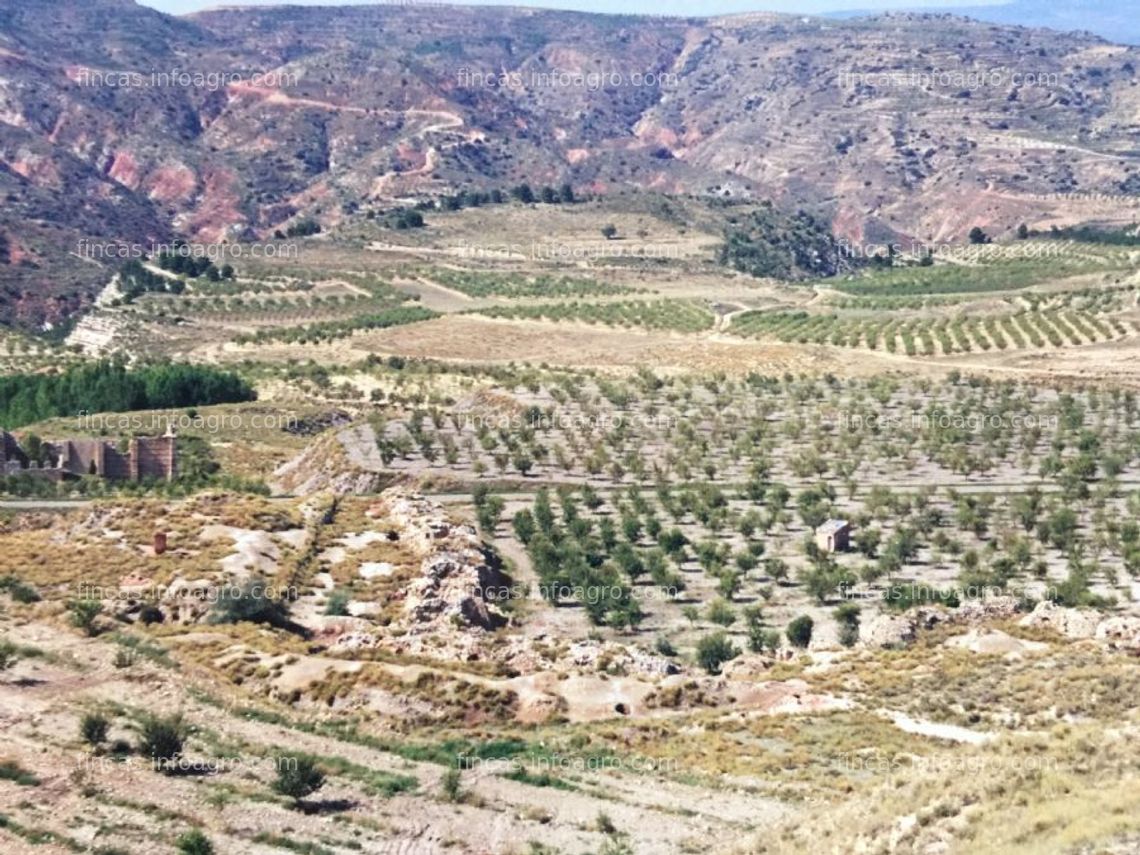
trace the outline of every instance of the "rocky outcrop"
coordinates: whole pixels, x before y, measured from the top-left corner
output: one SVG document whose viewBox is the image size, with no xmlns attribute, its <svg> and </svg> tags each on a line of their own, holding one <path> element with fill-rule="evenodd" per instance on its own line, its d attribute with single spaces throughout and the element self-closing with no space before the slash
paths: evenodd
<svg viewBox="0 0 1140 855">
<path fill-rule="evenodd" d="M 991 620 L 1009 618 L 1017 614 L 1021 607 L 1021 600 L 1011 596 L 998 596 L 964 601 L 959 607 L 948 614 L 951 619 L 957 622 L 964 622 L 973 623 Z"/>
<path fill-rule="evenodd" d="M 1052 602 L 1045 601 L 1038 604 L 1032 613 L 1024 617 L 1018 624 L 1025 627 L 1048 629 L 1068 639 L 1078 640 L 1093 639 L 1114 649 L 1140 654 L 1140 616 L 1132 615 L 1104 616 L 1091 610 L 1062 607 Z"/>
<path fill-rule="evenodd" d="M 1111 647 L 1127 651 L 1135 655 L 1140 655 L 1140 617 L 1134 616 L 1109 617 L 1097 625 L 1094 637 L 1099 641 L 1105 642 Z"/>
<path fill-rule="evenodd" d="M 507 623 L 506 617 L 485 598 L 484 592 L 508 586 L 507 578 L 488 562 L 488 557 L 480 548 L 460 551 L 447 551 L 430 554 L 421 565 L 420 574 L 409 586 L 403 609 L 409 623 L 409 631 L 426 631 L 448 627 L 494 629 Z"/>
<path fill-rule="evenodd" d="M 166 589 L 159 605 L 167 620 L 177 623 L 197 623 L 206 619 L 213 605 L 215 584 L 209 579 L 188 580 L 184 579 L 175 579 Z"/>
<path fill-rule="evenodd" d="M 665 676 L 679 673 L 679 667 L 668 658 L 625 645 L 591 640 L 584 640 L 571 645 L 561 663 L 591 671 L 607 670 L 624 674 L 633 674 L 645 676 Z"/>
<path fill-rule="evenodd" d="M 897 615 L 879 614 L 861 624 L 859 634 L 859 642 L 866 647 L 885 648 L 902 647 L 914 641 L 918 624 L 915 615 Z"/>
<path fill-rule="evenodd" d="M 481 549 L 481 542 L 474 527 L 468 524 L 456 523 L 449 519 L 440 504 L 422 496 L 400 488 L 394 488 L 385 492 L 381 499 L 366 512 L 369 517 L 385 518 L 399 528 L 401 541 L 424 553 L 437 549 L 441 543 L 452 542 L 468 549 Z"/>
<path fill-rule="evenodd" d="M 1096 633 L 1098 618 L 1096 612 L 1063 607 L 1049 601 L 1044 601 L 1037 604 L 1033 611 L 1019 621 L 1019 626 L 1046 629 L 1070 639 L 1092 639 Z"/>
<path fill-rule="evenodd" d="M 510 580 L 501 571 L 497 557 L 487 550 L 473 525 L 452 521 L 439 503 L 400 488 L 395 488 L 386 492 L 378 503 L 367 511 L 367 516 L 384 519 L 398 531 L 400 542 L 422 556 L 419 573 L 407 587 L 403 610 L 409 632 L 422 633 L 452 627 L 490 630 L 506 624 L 506 617 L 490 602 L 509 592 Z"/>
<path fill-rule="evenodd" d="M 959 608 L 949 609 L 938 606 L 922 606 L 901 614 L 880 614 L 869 618 L 860 625 L 859 641 L 864 647 L 881 648 L 901 647 L 913 642 L 918 632 L 931 629 L 943 623 L 963 623 L 973 625 L 1009 618 L 1017 614 L 1021 601 L 1011 596 L 1001 596 L 966 601 Z"/>
<path fill-rule="evenodd" d="M 85 316 L 79 321 L 68 336 L 66 342 L 68 346 L 76 347 L 89 356 L 101 356 L 113 351 L 126 323 L 122 317 L 98 313 Z"/>
<path fill-rule="evenodd" d="M 368 425 L 356 425 L 337 431 L 323 434 L 298 455 L 282 465 L 274 472 L 271 487 L 275 492 L 296 495 L 305 495 L 325 491 L 341 494 L 357 494 L 374 493 L 393 483 L 397 476 L 385 467 L 376 450 L 375 436 Z"/>
</svg>

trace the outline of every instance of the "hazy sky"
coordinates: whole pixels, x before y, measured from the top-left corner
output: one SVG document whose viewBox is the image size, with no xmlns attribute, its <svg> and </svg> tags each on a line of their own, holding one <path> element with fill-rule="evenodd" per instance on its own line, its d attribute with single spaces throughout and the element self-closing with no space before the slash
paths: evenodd
<svg viewBox="0 0 1140 855">
<path fill-rule="evenodd" d="M 640 13 L 674 15 L 710 15 L 754 11 L 773 11 L 791 13 L 818 13 L 832 11 L 873 9 L 926 8 L 991 4 L 1000 4 L 1003 0 L 626 0 L 619 2 L 612 0 L 515 0 L 509 3 L 502 0 L 462 0 L 471 5 L 521 5 L 600 12 Z M 216 0 L 138 0 L 144 4 L 170 13 L 182 13 L 224 5 L 312 5 L 381 4 L 385 0 L 249 0 L 245 2 L 220 2 Z M 394 5 L 414 5 L 416 0 L 387 0 Z"/>
</svg>

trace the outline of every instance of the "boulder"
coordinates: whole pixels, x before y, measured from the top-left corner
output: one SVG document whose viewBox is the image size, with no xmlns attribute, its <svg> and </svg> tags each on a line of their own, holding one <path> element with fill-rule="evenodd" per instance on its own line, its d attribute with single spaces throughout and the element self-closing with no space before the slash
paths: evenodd
<svg viewBox="0 0 1140 855">
<path fill-rule="evenodd" d="M 1064 607 L 1049 601 L 1044 601 L 1037 604 L 1033 611 L 1019 621 L 1019 625 L 1025 627 L 1044 628 L 1070 639 L 1086 639 L 1093 638 L 1096 632 L 1098 619 L 1094 612 Z"/>
<path fill-rule="evenodd" d="M 1020 611 L 1020 602 L 1017 597 L 1007 596 L 998 596 L 966 600 L 954 612 L 955 619 L 972 623 L 1012 617 Z"/>
<path fill-rule="evenodd" d="M 437 625 L 442 620 L 453 626 L 476 627 L 489 630 L 506 624 L 506 617 L 483 597 L 483 592 L 507 588 L 509 581 L 488 563 L 486 555 L 480 550 L 445 551 L 430 554 L 422 561 L 419 575 L 409 583 L 403 611 L 411 623 L 410 632 L 427 624 Z"/>
<path fill-rule="evenodd" d="M 1134 616 L 1120 616 L 1104 619 L 1097 625 L 1094 636 L 1098 641 L 1107 642 L 1111 647 L 1136 653 L 1140 653 L 1140 617 Z"/>
<path fill-rule="evenodd" d="M 902 647 L 914 641 L 917 627 L 916 618 L 912 615 L 895 616 L 881 613 L 862 623 L 860 627 L 859 636 L 860 643 L 866 647 L 883 648 Z"/>
</svg>

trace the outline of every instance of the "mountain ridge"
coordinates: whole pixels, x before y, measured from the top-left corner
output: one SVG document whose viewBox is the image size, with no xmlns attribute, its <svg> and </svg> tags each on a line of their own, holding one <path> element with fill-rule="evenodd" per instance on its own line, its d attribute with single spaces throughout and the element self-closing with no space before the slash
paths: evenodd
<svg viewBox="0 0 1140 855">
<path fill-rule="evenodd" d="M 996 232 L 1087 217 L 1082 208 L 1039 200 L 1041 196 L 1097 194 L 1108 199 L 1093 212 L 1107 222 L 1130 223 L 1140 158 L 1133 141 L 1140 128 L 1140 51 L 1094 37 L 977 23 L 944 15 L 894 14 L 850 21 L 771 15 L 708 19 L 619 16 L 504 7 L 299 6 L 214 9 L 176 18 L 121 0 L 31 8 L 0 3 L 0 189 L 7 201 L 0 228 L 10 250 L 0 267 L 0 319 L 28 326 L 57 322 L 85 305 L 114 268 L 102 260 L 61 258 L 57 248 L 104 240 L 146 244 L 180 237 L 201 242 L 262 239 L 306 216 L 334 229 L 360 209 L 386 207 L 467 189 L 570 183 L 581 193 L 611 195 L 630 187 L 669 193 L 770 200 L 790 211 L 805 208 L 849 240 L 914 239 L 955 242 L 976 225 Z M 1017 72 L 1048 76 L 1048 86 L 1017 84 Z M 954 75 L 994 75 L 966 88 L 954 85 Z M 115 74 L 137 73 L 130 86 L 109 85 Z"/>
</svg>

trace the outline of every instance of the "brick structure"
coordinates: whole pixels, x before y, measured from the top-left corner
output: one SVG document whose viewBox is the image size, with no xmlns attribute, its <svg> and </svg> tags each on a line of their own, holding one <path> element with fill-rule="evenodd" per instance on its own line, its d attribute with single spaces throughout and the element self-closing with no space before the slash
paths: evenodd
<svg viewBox="0 0 1140 855">
<path fill-rule="evenodd" d="M 44 443 L 55 465 L 39 467 L 32 464 L 13 436 L 6 432 L 0 432 L 0 470 L 7 475 L 23 474 L 55 480 L 93 475 L 110 480 L 173 480 L 177 471 L 176 436 L 169 430 L 165 435 L 156 437 L 138 437 L 130 439 L 125 451 L 121 451 L 118 443 L 100 439 L 74 438 Z"/>
<path fill-rule="evenodd" d="M 176 473 L 176 442 L 172 432 L 168 431 L 163 437 L 138 437 L 131 440 L 128 455 L 130 479 L 136 481 L 151 478 L 172 481 Z"/>
<path fill-rule="evenodd" d="M 107 441 L 95 439 L 67 439 L 52 444 L 52 448 L 58 453 L 58 468 L 74 476 L 96 475 L 113 480 L 125 480 L 129 474 L 124 455 L 119 452 L 117 446 Z"/>
</svg>

